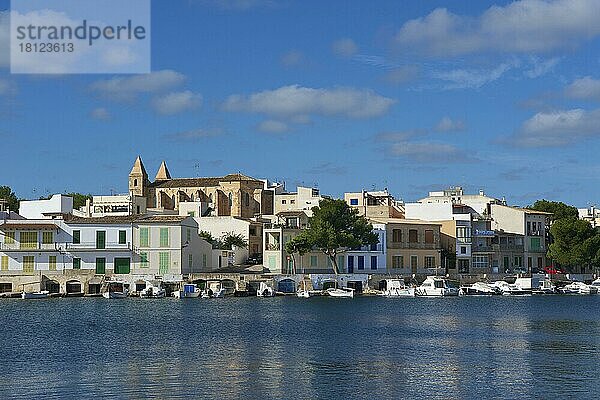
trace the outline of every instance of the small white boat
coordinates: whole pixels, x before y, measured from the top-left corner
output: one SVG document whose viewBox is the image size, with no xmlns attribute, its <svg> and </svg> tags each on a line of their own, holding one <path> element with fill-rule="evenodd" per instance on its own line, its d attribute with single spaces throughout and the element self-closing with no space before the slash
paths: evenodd
<svg viewBox="0 0 600 400">
<path fill-rule="evenodd" d="M 558 290 L 561 294 L 570 294 L 589 295 L 598 293 L 598 288 L 594 286 L 586 284 L 582 282 L 573 282 Z"/>
<path fill-rule="evenodd" d="M 420 286 L 415 289 L 416 296 L 437 296 L 435 297 L 443 296 L 441 297 L 450 296 L 458 296 L 459 292 L 459 287 L 457 282 L 451 281 L 443 277 L 435 276 L 428 276 L 425 280 Z"/>
<path fill-rule="evenodd" d="M 385 279 L 386 287 L 380 294 L 381 296 L 390 297 L 415 297 L 415 288 L 407 286 L 404 282 L 404 280 L 398 279 Z"/>
<path fill-rule="evenodd" d="M 161 288 L 160 286 L 156 286 L 151 284 L 147 284 L 146 288 L 141 291 L 140 292 L 140 297 L 143 298 L 164 298 L 166 294 L 165 289 Z"/>
<path fill-rule="evenodd" d="M 297 297 L 304 298 L 309 298 L 311 297 L 311 293 L 307 290 L 301 290 L 296 293 Z"/>
<path fill-rule="evenodd" d="M 484 282 L 476 282 L 471 285 L 465 286 L 460 287 L 459 291 L 459 295 L 464 296 L 486 296 L 500 294 L 500 293 L 496 288 L 489 284 Z"/>
<path fill-rule="evenodd" d="M 173 293 L 173 297 L 182 299 L 183 298 L 196 298 L 200 296 L 201 292 L 199 288 L 194 284 L 184 284 L 184 285 L 183 289 L 178 290 L 174 292 Z"/>
<path fill-rule="evenodd" d="M 541 281 L 539 287 L 533 290 L 532 293 L 537 295 L 542 294 L 556 294 L 557 290 L 554 284 L 548 279 L 545 279 Z"/>
<path fill-rule="evenodd" d="M 259 286 L 257 290 L 257 297 L 273 297 L 275 296 L 275 292 L 273 288 L 272 288 L 264 282 L 260 282 Z"/>
<path fill-rule="evenodd" d="M 520 285 L 516 284 L 510 284 L 505 281 L 494 281 L 494 286 L 500 291 L 502 295 L 509 296 L 527 296 L 532 294 L 532 289 L 523 289 Z"/>
<path fill-rule="evenodd" d="M 228 291 L 224 288 L 222 288 L 220 289 L 211 296 L 214 298 L 224 298 L 227 292 Z"/>
<path fill-rule="evenodd" d="M 44 299 L 49 297 L 50 295 L 49 291 L 40 291 L 38 292 L 22 292 L 21 294 L 21 298 L 24 299 Z"/>
<path fill-rule="evenodd" d="M 129 294 L 128 290 L 122 282 L 109 282 L 107 285 L 107 290 L 101 295 L 107 299 L 117 299 L 126 298 Z"/>
<path fill-rule="evenodd" d="M 354 289 L 350 288 L 330 288 L 325 291 L 326 295 L 337 298 L 353 298 L 354 296 Z"/>
<path fill-rule="evenodd" d="M 600 278 L 598 278 L 591 282 L 592 283 L 588 286 L 594 287 L 598 290 L 597 293 L 599 293 L 600 291 Z"/>
</svg>

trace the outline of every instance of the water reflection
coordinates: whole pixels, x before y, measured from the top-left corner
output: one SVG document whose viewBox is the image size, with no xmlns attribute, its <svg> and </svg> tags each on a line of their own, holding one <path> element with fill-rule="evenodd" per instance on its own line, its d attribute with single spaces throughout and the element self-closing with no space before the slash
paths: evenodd
<svg viewBox="0 0 600 400">
<path fill-rule="evenodd" d="M 138 299 L 111 301 L 100 299 L 63 299 L 43 301 L 4 300 L 0 308 L 0 355 L 3 361 L 3 372 L 0 376 L 0 398 L 119 398 L 196 398 L 211 397 L 234 398 L 510 398 L 583 397 L 587 393 L 597 393 L 600 351 L 600 296 L 576 297 L 519 298 L 401 299 L 359 298 L 352 300 L 277 298 L 272 299 L 172 300 L 143 301 Z"/>
</svg>

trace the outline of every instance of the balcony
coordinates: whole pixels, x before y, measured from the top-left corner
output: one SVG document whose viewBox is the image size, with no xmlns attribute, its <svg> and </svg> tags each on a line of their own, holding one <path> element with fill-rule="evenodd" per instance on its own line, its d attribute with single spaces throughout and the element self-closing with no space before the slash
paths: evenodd
<svg viewBox="0 0 600 400">
<path fill-rule="evenodd" d="M 46 244 L 40 243 L 22 243 L 16 242 L 11 244 L 4 243 L 0 244 L 0 250 L 7 251 L 22 251 L 27 252 L 25 251 L 40 250 L 57 251 L 62 246 L 64 249 L 64 243 L 50 243 Z"/>
<path fill-rule="evenodd" d="M 439 244 L 431 243 L 418 243 L 396 242 L 389 242 L 389 248 L 398 249 L 426 249 L 435 250 L 440 248 Z"/>
<path fill-rule="evenodd" d="M 106 242 L 104 248 L 99 248 L 96 246 L 96 242 L 83 242 L 79 243 L 66 243 L 66 250 L 98 250 L 119 251 L 123 251 L 132 250 L 131 243 Z"/>
<path fill-rule="evenodd" d="M 472 253 L 492 253 L 496 251 L 497 250 L 495 246 L 487 245 L 481 245 L 479 246 L 473 245 L 471 249 Z"/>
</svg>

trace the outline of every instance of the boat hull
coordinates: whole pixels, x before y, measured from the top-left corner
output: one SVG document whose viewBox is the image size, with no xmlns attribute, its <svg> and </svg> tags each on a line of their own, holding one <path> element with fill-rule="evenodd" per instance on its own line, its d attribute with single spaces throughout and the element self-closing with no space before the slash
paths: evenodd
<svg viewBox="0 0 600 400">
<path fill-rule="evenodd" d="M 24 299 L 44 299 L 49 298 L 49 293 L 47 292 L 22 292 L 21 294 L 21 298 Z"/>
<path fill-rule="evenodd" d="M 121 292 L 105 292 L 101 295 L 105 298 L 108 299 L 120 299 L 125 298 L 127 297 L 127 293 Z"/>
</svg>

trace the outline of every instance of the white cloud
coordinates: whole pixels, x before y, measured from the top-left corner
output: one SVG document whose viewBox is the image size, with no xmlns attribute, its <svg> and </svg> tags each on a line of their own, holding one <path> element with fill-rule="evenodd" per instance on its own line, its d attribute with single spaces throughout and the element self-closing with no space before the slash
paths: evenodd
<svg viewBox="0 0 600 400">
<path fill-rule="evenodd" d="M 152 105 L 156 112 L 165 115 L 171 115 L 199 108 L 202 103 L 202 96 L 194 93 L 188 90 L 180 92 L 173 92 L 153 99 Z"/>
<path fill-rule="evenodd" d="M 441 71 L 431 72 L 434 78 L 449 82 L 448 84 L 444 85 L 443 89 L 454 89 L 479 88 L 502 77 L 505 73 L 514 68 L 519 66 L 520 64 L 516 59 L 512 62 L 503 63 L 490 70 L 458 69 L 447 71 Z"/>
<path fill-rule="evenodd" d="M 537 57 L 531 57 L 531 69 L 524 71 L 525 75 L 530 78 L 536 78 L 546 74 L 550 71 L 557 65 L 561 58 L 556 57 L 545 60 L 541 60 Z"/>
<path fill-rule="evenodd" d="M 0 11 L 0 67 L 5 67 L 9 66 L 10 62 L 10 15 L 8 11 Z"/>
<path fill-rule="evenodd" d="M 408 82 L 417 79 L 420 73 L 420 70 L 418 66 L 414 65 L 408 65 L 395 68 L 389 71 L 385 76 L 386 81 L 393 84 L 400 84 Z"/>
<path fill-rule="evenodd" d="M 557 147 L 571 144 L 589 137 L 600 135 L 600 109 L 588 111 L 581 109 L 573 109 L 548 112 L 540 112 L 524 122 L 518 132 L 506 141 L 517 146 L 526 147 Z"/>
<path fill-rule="evenodd" d="M 436 131 L 441 132 L 452 132 L 461 131 L 465 129 L 465 122 L 458 120 L 453 120 L 445 115 L 438 123 L 435 128 Z"/>
<path fill-rule="evenodd" d="M 342 57 L 351 57 L 358 52 L 358 47 L 352 39 L 348 38 L 345 38 L 334 41 L 332 45 L 332 50 L 335 55 Z"/>
<path fill-rule="evenodd" d="M 226 111 L 259 113 L 274 116 L 291 118 L 301 116 L 317 115 L 328 116 L 344 116 L 352 118 L 368 118 L 384 115 L 396 101 L 380 95 L 369 89 L 361 89 L 342 87 L 327 89 L 319 89 L 302 87 L 298 85 L 291 85 L 272 90 L 268 90 L 248 95 L 233 95 L 228 97 L 223 106 Z"/>
<path fill-rule="evenodd" d="M 132 101 L 140 94 L 161 92 L 172 88 L 178 86 L 184 82 L 185 76 L 178 72 L 171 70 L 162 70 L 146 74 L 136 75 L 128 77 L 116 77 L 111 79 L 94 82 L 90 86 L 91 90 L 107 98 L 118 101 Z"/>
<path fill-rule="evenodd" d="M 589 100 L 593 100 L 600 101 L 600 80 L 593 79 L 589 76 L 584 77 L 576 80 L 568 86 L 565 90 L 566 95 L 572 98 Z"/>
<path fill-rule="evenodd" d="M 282 133 L 288 131 L 289 128 L 287 124 L 283 122 L 274 120 L 267 120 L 260 122 L 257 126 L 257 130 L 268 133 Z"/>
<path fill-rule="evenodd" d="M 220 129 L 196 129 L 192 130 L 174 133 L 163 135 L 163 138 L 171 142 L 196 142 L 206 138 L 217 136 L 223 133 Z"/>
<path fill-rule="evenodd" d="M 111 116 L 108 110 L 105 108 L 99 107 L 101 108 L 95 108 L 95 109 L 91 111 L 90 115 L 93 119 L 106 121 L 111 119 Z"/>
<path fill-rule="evenodd" d="M 296 66 L 300 64 L 304 61 L 305 58 L 303 53 L 297 50 L 290 50 L 282 56 L 280 60 L 283 66 L 290 67 Z"/>
<path fill-rule="evenodd" d="M 535 0 L 523 0 L 513 2 L 505 6 L 492 6 L 478 16 L 473 17 L 454 14 L 443 8 L 436 9 L 426 16 L 411 20 L 403 24 L 395 38 L 395 42 L 399 49 L 407 51 L 416 51 L 433 57 L 457 56 L 479 52 L 496 51 L 515 53 L 541 53 L 559 49 L 572 48 L 584 41 L 591 39 L 600 34 L 600 5 L 598 0 L 557 0 L 553 1 Z"/>
</svg>

